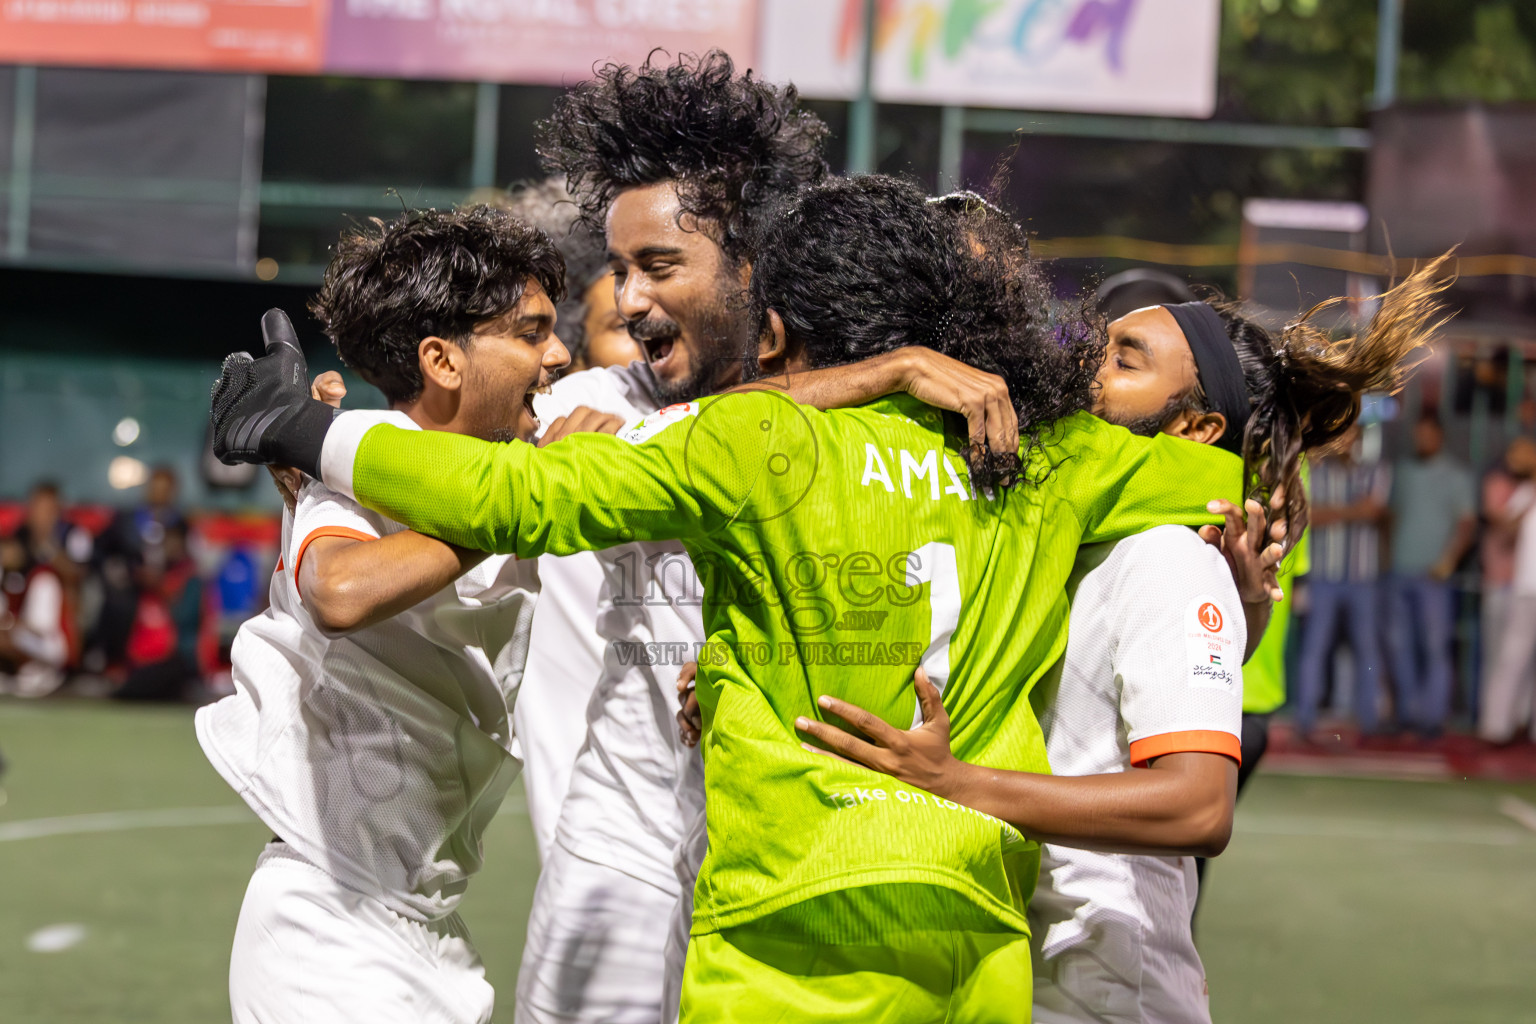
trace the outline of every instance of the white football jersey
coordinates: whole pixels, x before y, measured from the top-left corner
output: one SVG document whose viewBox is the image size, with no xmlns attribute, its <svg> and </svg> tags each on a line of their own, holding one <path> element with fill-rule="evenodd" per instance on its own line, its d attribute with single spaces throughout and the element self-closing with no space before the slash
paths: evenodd
<svg viewBox="0 0 1536 1024">
<path fill-rule="evenodd" d="M 594 618 L 605 575 L 596 553 L 580 552 L 565 556 L 544 555 L 538 558 L 541 591 L 532 622 L 532 636 L 539 640 L 531 643 L 519 699 L 514 707 L 515 752 L 521 760 L 529 816 L 542 865 L 549 863 L 559 816 L 569 785 L 574 763 L 587 737 L 589 704 L 603 667 L 604 642 L 596 631 Z"/>
<path fill-rule="evenodd" d="M 241 627 L 231 653 L 236 693 L 200 710 L 195 718 L 199 741 L 212 764 L 266 824 L 298 854 L 348 887 L 375 897 L 397 913 L 418 920 L 435 920 L 450 914 L 482 861 L 482 835 L 520 769 L 512 749 L 511 709 L 521 681 L 539 579 L 535 562 L 491 556 L 444 590 L 389 620 L 342 636 L 328 636 L 310 619 L 295 585 L 307 544 L 322 536 L 378 539 L 405 528 L 310 480 L 301 491 L 295 513 L 284 516 L 282 557 L 270 588 L 271 607 Z"/>
<path fill-rule="evenodd" d="M 603 667 L 589 706 L 587 737 L 574 765 L 555 839 L 577 856 L 608 865 L 672 893 L 678 890 L 672 855 L 686 828 L 703 806 L 703 769 L 699 751 L 680 744 L 676 720 L 676 678 L 684 661 L 694 660 L 703 641 L 702 588 L 687 553 L 679 542 L 627 544 L 596 553 L 605 575 L 595 611 L 547 632 L 541 628 L 534 638 L 534 647 L 562 645 L 561 638 L 582 629 L 595 630 L 603 645 Z M 558 381 L 536 407 L 543 423 L 583 405 L 624 417 L 634 428 L 659 411 L 655 377 L 647 363 L 638 361 L 627 366 L 588 370 Z"/>
<path fill-rule="evenodd" d="M 1081 558 L 1108 555 L 1083 577 L 1072 601 L 1067 648 L 1059 684 L 1043 684 L 1035 697 L 1053 774 L 1075 776 L 1122 772 L 1165 754 L 1192 751 L 1214 752 L 1240 759 L 1242 663 L 1247 638 L 1241 603 L 1225 559 L 1185 526 L 1162 526 L 1116 543 L 1085 548 Z M 1046 844 L 1038 884 L 1029 909 L 1035 960 L 1034 1019 L 1042 1024 L 1072 1021 L 1156 1024 L 1210 1021 L 1204 971 L 1193 941 L 1190 921 L 1198 891 L 1193 857 L 1118 856 Z"/>
</svg>

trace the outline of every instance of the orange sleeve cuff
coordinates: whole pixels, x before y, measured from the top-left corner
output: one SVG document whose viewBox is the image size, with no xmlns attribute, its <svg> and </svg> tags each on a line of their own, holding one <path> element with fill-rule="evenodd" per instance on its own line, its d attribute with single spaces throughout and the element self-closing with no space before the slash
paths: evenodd
<svg viewBox="0 0 1536 1024">
<path fill-rule="evenodd" d="M 1240 765 L 1242 761 L 1240 741 L 1237 736 L 1227 732 L 1216 730 L 1192 730 L 1166 733 L 1143 738 L 1132 742 L 1129 751 L 1133 767 L 1143 767 L 1156 758 L 1173 753 L 1196 752 L 1214 753 L 1230 757 Z"/>
<path fill-rule="evenodd" d="M 293 578 L 297 586 L 303 556 L 312 542 L 323 537 L 336 537 L 361 541 L 372 541 L 380 539 L 375 535 L 347 527 L 339 526 L 323 526 L 315 529 L 308 534 L 298 548 L 293 569 Z"/>
</svg>

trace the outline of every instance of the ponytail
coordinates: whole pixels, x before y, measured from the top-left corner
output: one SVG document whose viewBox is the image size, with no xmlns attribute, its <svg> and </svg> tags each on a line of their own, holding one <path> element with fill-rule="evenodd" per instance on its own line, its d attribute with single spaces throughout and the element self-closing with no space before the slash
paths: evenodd
<svg viewBox="0 0 1536 1024">
<path fill-rule="evenodd" d="M 1361 334 L 1335 339 L 1314 322 L 1320 313 L 1347 301 L 1338 297 L 1318 304 L 1283 329 L 1277 338 L 1227 304 L 1217 306 L 1241 363 L 1252 405 L 1242 448 L 1250 495 L 1266 505 L 1278 490 L 1284 494 L 1282 513 L 1292 542 L 1300 538 L 1307 524 L 1307 498 L 1299 476 L 1302 453 L 1318 452 L 1337 442 L 1359 417 L 1362 393 L 1369 391 L 1397 392 L 1403 382 L 1405 356 L 1426 343 L 1449 318 L 1438 296 L 1452 283 L 1443 273 L 1450 252 L 1434 259 L 1381 296 L 1381 307 Z"/>
</svg>

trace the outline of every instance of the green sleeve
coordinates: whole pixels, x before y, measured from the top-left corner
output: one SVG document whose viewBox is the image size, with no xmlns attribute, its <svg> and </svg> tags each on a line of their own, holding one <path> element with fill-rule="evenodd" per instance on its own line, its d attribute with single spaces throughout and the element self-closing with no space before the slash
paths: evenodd
<svg viewBox="0 0 1536 1024">
<path fill-rule="evenodd" d="M 413 529 L 471 549 L 515 554 L 522 558 L 600 549 L 633 541 L 702 537 L 730 523 L 749 496 L 764 463 L 774 410 L 746 400 L 712 408 L 707 401 L 674 407 L 630 426 L 617 437 L 604 434 L 575 434 L 542 449 L 522 442 L 499 444 L 439 431 L 412 431 L 380 424 L 363 434 L 352 458 L 352 492 L 361 503 Z M 740 428 L 749 420 L 754 430 Z"/>
<path fill-rule="evenodd" d="M 1289 574 L 1292 578 L 1308 575 L 1311 570 L 1310 551 L 1310 530 L 1303 532 L 1283 561 L 1280 572 Z M 1310 491 L 1310 467 L 1308 459 L 1303 455 L 1300 470 L 1303 487 Z M 1288 582 L 1282 582 L 1282 588 L 1286 594 L 1292 593 Z"/>
<path fill-rule="evenodd" d="M 1239 504 L 1243 498 L 1242 460 L 1227 451 L 1162 434 L 1144 438 L 1082 412 L 1066 419 L 1047 442 L 1045 457 L 1052 466 L 1052 483 L 1072 507 L 1083 529 L 1083 544 L 1115 540 L 1164 524 L 1195 526 L 1221 522 L 1221 518 L 1206 511 L 1207 502 L 1220 497 Z"/>
</svg>

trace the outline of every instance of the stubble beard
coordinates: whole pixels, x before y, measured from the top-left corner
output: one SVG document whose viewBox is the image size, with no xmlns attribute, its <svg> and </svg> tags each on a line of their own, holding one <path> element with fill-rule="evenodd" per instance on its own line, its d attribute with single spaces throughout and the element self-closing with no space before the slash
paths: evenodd
<svg viewBox="0 0 1536 1024">
<path fill-rule="evenodd" d="M 1124 428 L 1137 436 L 1152 437 L 1162 432 L 1165 426 L 1177 413 L 1184 404 L 1185 400 L 1182 396 L 1176 396 L 1167 403 L 1164 408 L 1154 413 L 1138 417 L 1118 416 L 1107 410 L 1099 411 L 1098 416 L 1107 422 Z"/>
<path fill-rule="evenodd" d="M 670 381 L 657 378 L 656 395 L 662 406 L 692 401 L 723 389 L 733 383 L 733 371 L 739 371 L 746 356 L 745 295 L 733 279 L 722 279 L 723 287 L 698 311 L 693 337 L 690 372 L 683 378 Z"/>
</svg>

